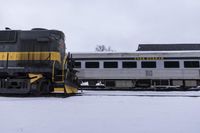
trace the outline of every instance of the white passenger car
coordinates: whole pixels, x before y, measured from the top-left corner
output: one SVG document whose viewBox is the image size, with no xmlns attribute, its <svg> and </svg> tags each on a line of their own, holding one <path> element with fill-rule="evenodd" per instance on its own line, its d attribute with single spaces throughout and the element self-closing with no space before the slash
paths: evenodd
<svg viewBox="0 0 200 133">
<path fill-rule="evenodd" d="M 136 88 L 140 87 L 145 88 L 143 87 L 152 88 L 150 87 L 157 88 L 166 88 L 169 86 L 176 86 L 176 88 L 182 88 L 186 89 L 191 87 L 200 86 L 200 51 L 154 51 L 150 52 L 140 51 L 142 52 L 126 53 L 73 53 L 73 57 L 76 61 L 75 65 L 77 70 L 79 71 L 78 76 L 80 80 L 84 82 L 87 81 L 89 82 L 89 86 L 95 86 L 99 82 L 104 83 L 105 87 L 118 88 Z"/>
</svg>

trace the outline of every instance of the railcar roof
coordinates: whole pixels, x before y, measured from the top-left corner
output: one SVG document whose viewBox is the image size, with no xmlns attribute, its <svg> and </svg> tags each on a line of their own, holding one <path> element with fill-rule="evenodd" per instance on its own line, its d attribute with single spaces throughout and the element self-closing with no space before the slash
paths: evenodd
<svg viewBox="0 0 200 133">
<path fill-rule="evenodd" d="M 183 43 L 181 44 L 139 44 L 137 51 L 180 51 L 191 50 L 193 51 L 200 50 L 200 44 L 198 43 Z"/>
<path fill-rule="evenodd" d="M 200 53 L 200 50 L 193 51 L 189 50 L 185 51 L 141 51 L 127 52 L 73 52 L 73 54 L 127 54 L 142 53 L 149 53 L 153 54 L 154 53 Z"/>
<path fill-rule="evenodd" d="M 143 56 L 152 57 L 200 57 L 200 51 L 144 51 L 146 52 L 142 51 L 138 51 L 136 52 L 127 52 L 115 53 L 117 52 L 109 53 L 97 53 L 93 52 L 87 53 L 72 53 L 73 57 L 76 58 L 109 58 L 111 57 L 116 58 L 120 57 L 118 58 L 125 57 L 145 57 Z"/>
</svg>

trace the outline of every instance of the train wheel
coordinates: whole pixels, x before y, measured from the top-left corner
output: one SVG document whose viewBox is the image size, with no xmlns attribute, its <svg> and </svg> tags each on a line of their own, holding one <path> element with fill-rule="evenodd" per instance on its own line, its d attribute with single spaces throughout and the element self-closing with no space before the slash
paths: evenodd
<svg viewBox="0 0 200 133">
<path fill-rule="evenodd" d="M 38 83 L 35 83 L 31 85 L 31 94 L 33 94 L 33 96 L 40 96 L 41 95 L 41 91 Z"/>
<path fill-rule="evenodd" d="M 44 81 L 40 83 L 40 92 L 43 94 L 49 94 L 51 91 L 51 83 L 47 81 Z"/>
</svg>

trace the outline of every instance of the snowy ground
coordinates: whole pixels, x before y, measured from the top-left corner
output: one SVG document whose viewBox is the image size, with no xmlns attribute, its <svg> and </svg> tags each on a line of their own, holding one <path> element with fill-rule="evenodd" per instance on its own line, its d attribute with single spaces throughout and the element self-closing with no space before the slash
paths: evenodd
<svg viewBox="0 0 200 133">
<path fill-rule="evenodd" d="M 20 132 L 29 133 L 200 133 L 200 92 L 123 92 L 103 91 L 105 92 L 84 91 L 82 96 L 77 96 L 65 98 L 44 97 L 38 98 L 22 98 L 0 97 L 0 132 L 3 133 L 22 133 Z"/>
</svg>

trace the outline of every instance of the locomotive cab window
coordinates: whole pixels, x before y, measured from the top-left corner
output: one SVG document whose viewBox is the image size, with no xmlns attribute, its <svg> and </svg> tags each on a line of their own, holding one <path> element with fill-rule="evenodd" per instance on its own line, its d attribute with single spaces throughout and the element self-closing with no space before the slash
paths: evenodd
<svg viewBox="0 0 200 133">
<path fill-rule="evenodd" d="M 122 67 L 125 68 L 137 68 L 137 63 L 135 62 L 131 62 L 125 61 L 122 63 Z"/>
<path fill-rule="evenodd" d="M 165 61 L 164 64 L 164 68 L 179 68 L 180 67 L 179 62 L 180 61 Z"/>
<path fill-rule="evenodd" d="M 99 62 L 86 62 L 85 65 L 86 68 L 99 68 Z"/>
<path fill-rule="evenodd" d="M 75 62 L 75 68 L 81 68 L 81 62 Z"/>
<path fill-rule="evenodd" d="M 154 61 L 142 61 L 141 63 L 141 67 L 144 68 L 156 68 L 156 62 Z"/>
<path fill-rule="evenodd" d="M 184 61 L 184 67 L 187 68 L 199 68 L 199 61 Z"/>
<path fill-rule="evenodd" d="M 17 32 L 15 31 L 0 31 L 0 43 L 3 42 L 16 42 L 16 36 Z"/>
<path fill-rule="evenodd" d="M 118 68 L 118 62 L 104 62 L 104 68 Z"/>
</svg>

